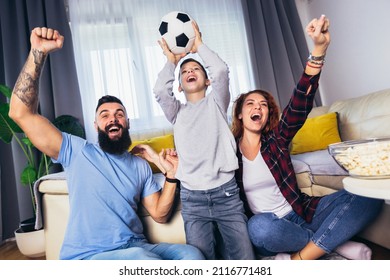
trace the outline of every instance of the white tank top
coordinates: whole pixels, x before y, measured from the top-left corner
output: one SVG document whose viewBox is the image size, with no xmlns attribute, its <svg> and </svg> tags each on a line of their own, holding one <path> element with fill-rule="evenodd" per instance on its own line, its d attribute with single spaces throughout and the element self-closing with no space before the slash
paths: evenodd
<svg viewBox="0 0 390 280">
<path fill-rule="evenodd" d="M 271 212 L 281 218 L 283 217 L 293 209 L 284 197 L 280 191 L 273 176 L 265 162 L 259 150 L 259 153 L 253 161 L 248 160 L 244 155 L 242 156 L 243 164 L 243 181 L 244 189 L 251 211 L 255 214 Z"/>
</svg>

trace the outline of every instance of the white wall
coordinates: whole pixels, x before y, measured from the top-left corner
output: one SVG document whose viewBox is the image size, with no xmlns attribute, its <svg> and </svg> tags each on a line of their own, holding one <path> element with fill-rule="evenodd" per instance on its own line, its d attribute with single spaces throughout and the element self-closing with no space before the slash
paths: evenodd
<svg viewBox="0 0 390 280">
<path fill-rule="evenodd" d="M 330 20 L 331 43 L 327 52 L 326 61 L 320 81 L 320 90 L 323 104 L 328 105 L 337 100 L 356 97 L 390 87 L 390 0 L 295 0 L 297 5 L 303 27 L 313 18 L 325 14 Z"/>
</svg>

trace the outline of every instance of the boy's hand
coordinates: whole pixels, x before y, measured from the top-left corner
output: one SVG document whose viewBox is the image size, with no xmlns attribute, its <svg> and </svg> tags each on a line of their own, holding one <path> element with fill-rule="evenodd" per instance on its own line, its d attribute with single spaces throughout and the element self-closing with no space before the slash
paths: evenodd
<svg viewBox="0 0 390 280">
<path fill-rule="evenodd" d="M 160 38 L 162 39 L 158 41 L 158 43 L 163 51 L 163 53 L 167 58 L 167 60 L 171 62 L 176 65 L 177 65 L 181 58 L 182 58 L 186 55 L 185 53 L 179 54 L 176 55 L 171 52 L 164 38 Z"/>
<path fill-rule="evenodd" d="M 193 46 L 190 52 L 192 53 L 196 53 L 198 48 L 203 42 L 201 36 L 201 32 L 199 31 L 199 27 L 197 23 L 194 21 L 192 21 L 192 25 L 195 33 L 195 38 Z"/>
</svg>

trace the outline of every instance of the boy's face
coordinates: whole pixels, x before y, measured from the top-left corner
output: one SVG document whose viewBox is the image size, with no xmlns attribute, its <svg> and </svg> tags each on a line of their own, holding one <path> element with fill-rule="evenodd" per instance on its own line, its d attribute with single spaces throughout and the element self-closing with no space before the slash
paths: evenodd
<svg viewBox="0 0 390 280">
<path fill-rule="evenodd" d="M 198 62 L 190 61 L 181 66 L 180 73 L 180 78 L 179 91 L 183 91 L 188 94 L 189 93 L 193 93 L 201 91 L 206 91 L 207 87 L 210 83 L 209 79 L 207 79 L 205 74 L 202 68 Z"/>
</svg>

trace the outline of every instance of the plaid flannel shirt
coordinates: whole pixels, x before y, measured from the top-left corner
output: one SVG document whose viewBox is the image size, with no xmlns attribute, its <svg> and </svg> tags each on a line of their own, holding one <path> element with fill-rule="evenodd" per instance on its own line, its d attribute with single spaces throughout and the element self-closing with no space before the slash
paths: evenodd
<svg viewBox="0 0 390 280">
<path fill-rule="evenodd" d="M 281 118 L 277 127 L 266 134 L 261 136 L 261 147 L 260 151 L 276 182 L 281 192 L 296 213 L 306 220 L 307 222 L 311 222 L 317 205 L 321 197 L 310 196 L 302 192 L 299 188 L 289 152 L 289 145 L 294 136 L 304 123 L 313 106 L 314 95 L 318 87 L 319 74 L 312 76 L 303 73 L 297 85 L 287 106 L 283 111 Z M 237 183 L 240 188 L 240 192 L 248 216 L 254 215 L 249 208 L 243 187 L 242 176 L 243 163 L 242 162 L 242 155 L 237 145 L 237 154 L 239 162 L 239 168 L 236 172 L 236 177 Z"/>
</svg>

